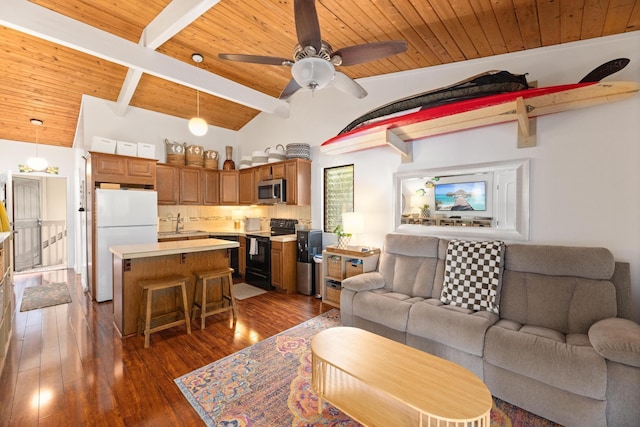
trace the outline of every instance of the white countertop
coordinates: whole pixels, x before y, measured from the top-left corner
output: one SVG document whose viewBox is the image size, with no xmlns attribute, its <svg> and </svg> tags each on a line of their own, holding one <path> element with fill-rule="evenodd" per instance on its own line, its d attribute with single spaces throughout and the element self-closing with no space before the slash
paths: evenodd
<svg viewBox="0 0 640 427">
<path fill-rule="evenodd" d="M 255 231 L 233 230 L 228 229 L 223 231 L 219 230 L 210 231 L 190 230 L 182 230 L 179 233 L 168 231 L 158 233 L 158 238 L 161 239 L 184 238 L 200 236 L 209 236 L 213 235 L 222 236 L 236 236 L 259 235 L 266 237 L 270 237 L 270 241 L 284 242 L 297 241 L 297 235 L 293 234 L 278 236 L 270 236 L 270 231 Z"/>
<path fill-rule="evenodd" d="M 2 242 L 7 239 L 11 236 L 11 232 L 0 232 L 0 242 Z"/>
<path fill-rule="evenodd" d="M 240 247 L 238 242 L 216 239 L 198 239 L 196 240 L 187 240 L 141 244 L 114 246 L 109 248 L 111 253 L 123 259 L 127 259 L 144 258 L 185 253 L 189 253 L 216 250 L 235 248 Z"/>
<path fill-rule="evenodd" d="M 297 235 L 295 234 L 288 234 L 290 235 L 273 236 L 272 235 L 270 239 L 271 241 L 282 242 L 286 242 L 297 241 Z"/>
</svg>

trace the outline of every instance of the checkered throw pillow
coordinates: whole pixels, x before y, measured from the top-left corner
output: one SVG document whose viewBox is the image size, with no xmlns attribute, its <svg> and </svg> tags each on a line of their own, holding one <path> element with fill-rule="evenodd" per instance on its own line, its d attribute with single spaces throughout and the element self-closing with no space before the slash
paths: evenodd
<svg viewBox="0 0 640 427">
<path fill-rule="evenodd" d="M 498 241 L 471 241 L 451 240 L 448 245 L 445 263 L 445 269 L 444 282 L 441 297 L 443 303 L 470 309 L 477 311 L 484 310 L 497 314 L 499 313 L 499 296 L 504 258 L 504 242 Z"/>
</svg>

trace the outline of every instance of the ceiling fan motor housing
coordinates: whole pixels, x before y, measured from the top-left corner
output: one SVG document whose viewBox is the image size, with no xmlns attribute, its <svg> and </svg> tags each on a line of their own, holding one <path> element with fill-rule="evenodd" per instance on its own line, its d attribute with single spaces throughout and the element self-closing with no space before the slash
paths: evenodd
<svg viewBox="0 0 640 427">
<path fill-rule="evenodd" d="M 310 57 L 315 57 L 324 59 L 330 62 L 333 49 L 327 42 L 323 41 L 321 43 L 321 48 L 319 52 L 316 52 L 313 46 L 301 46 L 299 43 L 295 46 L 293 54 L 295 61 L 305 58 Z"/>
</svg>

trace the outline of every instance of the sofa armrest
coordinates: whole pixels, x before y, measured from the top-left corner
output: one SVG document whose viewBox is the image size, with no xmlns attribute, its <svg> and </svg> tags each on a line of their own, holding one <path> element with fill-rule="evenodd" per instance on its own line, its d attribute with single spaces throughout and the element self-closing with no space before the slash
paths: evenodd
<svg viewBox="0 0 640 427">
<path fill-rule="evenodd" d="M 640 325 L 630 320 L 619 318 L 607 318 L 599 321 L 592 325 L 588 332 L 588 336 L 591 343 L 597 353 L 608 360 L 636 367 L 640 367 Z"/>
<path fill-rule="evenodd" d="M 365 291 L 383 288 L 385 284 L 383 276 L 378 272 L 369 272 L 353 276 L 343 280 L 341 284 L 343 288 L 356 292 Z"/>
</svg>

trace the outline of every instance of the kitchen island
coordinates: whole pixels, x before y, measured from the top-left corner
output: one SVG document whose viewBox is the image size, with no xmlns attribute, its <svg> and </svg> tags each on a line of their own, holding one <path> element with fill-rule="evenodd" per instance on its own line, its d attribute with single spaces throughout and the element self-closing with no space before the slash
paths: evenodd
<svg viewBox="0 0 640 427">
<path fill-rule="evenodd" d="M 142 290 L 138 285 L 138 280 L 151 279 L 178 274 L 186 276 L 188 280 L 187 286 L 188 306 L 192 305 L 194 293 L 194 272 L 205 271 L 229 267 L 229 250 L 239 246 L 238 242 L 216 239 L 200 239 L 131 245 L 115 246 L 109 248 L 113 258 L 113 301 L 114 323 L 123 337 L 136 333 L 138 317 L 142 295 Z M 174 310 L 176 301 L 173 292 L 169 291 L 153 302 L 156 310 L 169 312 Z"/>
</svg>

